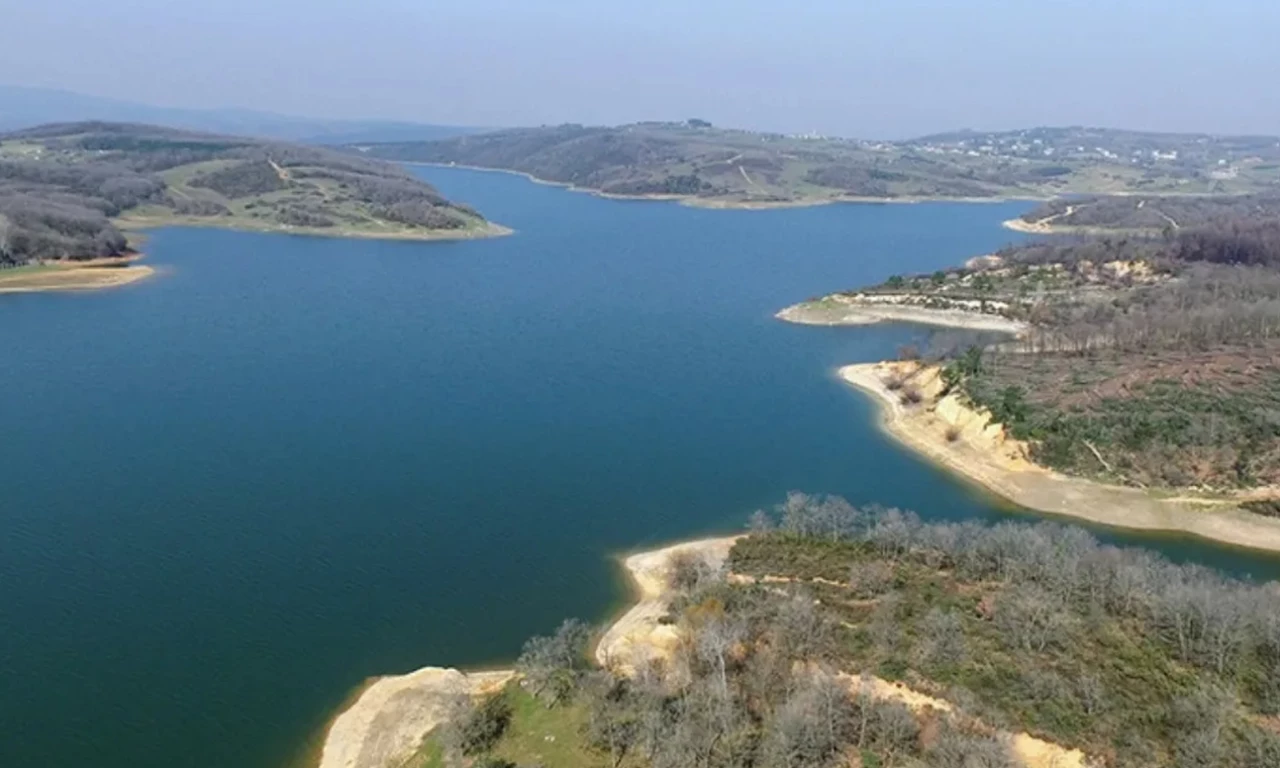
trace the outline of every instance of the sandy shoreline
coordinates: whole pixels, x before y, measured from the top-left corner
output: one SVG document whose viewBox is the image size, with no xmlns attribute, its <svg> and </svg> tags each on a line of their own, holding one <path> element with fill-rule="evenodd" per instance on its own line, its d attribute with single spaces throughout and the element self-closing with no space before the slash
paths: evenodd
<svg viewBox="0 0 1280 768">
<path fill-rule="evenodd" d="M 105 258 L 80 261 L 60 260 L 0 271 L 0 294 L 60 291 L 87 291 L 124 286 L 156 275 L 159 271 L 155 267 L 134 263 L 143 257 L 139 254 L 116 258 Z M 264 225 L 256 226 L 239 221 L 227 222 L 201 217 L 164 216 L 160 217 L 124 217 L 112 219 L 120 229 L 130 232 L 129 239 L 135 246 L 140 234 L 136 231 L 164 227 L 201 227 L 247 232 L 353 239 L 411 241 L 461 241 L 513 235 L 515 230 L 490 222 L 480 228 L 457 231 L 437 230 L 422 232 L 371 232 L 333 228 L 313 228 Z"/>
<path fill-rule="evenodd" d="M 211 217 L 175 216 L 124 216 L 112 220 L 115 225 L 123 230 L 135 230 L 168 227 L 200 227 L 234 231 L 349 239 L 404 241 L 464 241 L 506 236 L 514 234 L 513 229 L 491 222 L 486 222 L 486 226 L 475 229 L 379 232 L 333 228 L 294 227 L 264 223 L 260 225 L 242 220 L 230 222 Z"/>
<path fill-rule="evenodd" d="M 1160 234 L 1160 230 L 1139 228 L 1115 228 L 1069 225 L 1056 225 L 1039 222 L 1028 222 L 1019 218 L 1002 221 L 1002 226 L 1006 229 L 1024 234 L 1037 235 L 1118 236 L 1122 235 L 1141 236 L 1155 236 Z"/>
<path fill-rule="evenodd" d="M 678 554 L 698 555 L 713 563 L 725 563 L 733 544 L 743 536 L 734 536 L 679 543 L 661 549 L 633 554 L 625 558 L 623 565 L 633 589 L 635 604 L 611 625 L 597 643 L 594 655 L 601 667 L 628 675 L 646 660 L 674 649 L 679 640 L 676 630 L 671 626 L 659 624 L 659 620 L 666 612 L 672 557 Z"/>
<path fill-rule="evenodd" d="M 135 263 L 142 257 L 136 254 L 117 258 L 103 258 L 80 261 L 57 261 L 9 270 L 0 270 L 0 294 L 60 291 L 77 292 L 119 287 L 134 283 L 158 274 L 154 267 Z"/>
<path fill-rule="evenodd" d="M 455 669 L 426 667 L 407 674 L 380 678 L 366 687 L 353 704 L 333 720 L 324 739 L 319 765 L 323 768 L 385 768 L 399 764 L 416 752 L 427 734 L 444 720 L 457 697 L 477 696 L 500 689 L 516 675 L 512 670 L 465 673 Z"/>
<path fill-rule="evenodd" d="M 426 667 L 410 673 L 379 678 L 366 685 L 349 705 L 330 722 L 319 753 L 318 768 L 386 768 L 399 765 L 415 753 L 428 733 L 443 722 L 453 701 L 460 696 L 477 696 L 496 691 L 517 676 L 513 669 L 466 672 L 451 668 Z M 673 629 L 658 623 L 666 611 L 671 557 L 678 553 L 698 553 L 717 564 L 724 562 L 738 536 L 679 543 L 653 551 L 632 554 L 622 561 L 633 590 L 634 605 L 610 625 L 595 647 L 594 655 L 601 666 L 624 673 L 635 669 L 635 664 L 673 647 L 678 640 Z"/>
<path fill-rule="evenodd" d="M 353 703 L 333 720 L 324 739 L 318 768 L 394 768 L 405 764 L 432 729 L 443 723 L 451 701 L 461 696 L 476 696 L 494 692 L 516 677 L 511 670 L 465 673 L 457 670 L 428 667 L 409 674 L 378 679 L 359 692 Z M 616 673 L 626 675 L 648 660 L 673 653 L 682 640 L 679 629 L 660 620 L 667 614 L 673 557 L 681 553 L 699 556 L 715 569 L 723 568 L 734 544 L 742 535 L 684 542 L 628 556 L 622 561 L 637 602 L 611 625 L 598 642 L 594 654 L 597 664 Z M 1087 763 L 1084 753 L 1038 739 L 1024 732 L 1008 733 L 1010 753 L 1026 768 L 1082 768 Z M 923 694 L 904 685 L 872 676 L 863 678 L 842 672 L 837 676 L 852 689 L 866 693 L 875 699 L 899 702 L 918 712 L 926 708 L 950 714 L 956 711 L 950 702 Z M 728 573 L 731 583 L 749 583 L 758 580 Z"/>
<path fill-rule="evenodd" d="M 1014 218 L 1002 222 L 1002 226 L 1006 229 L 1025 234 L 1037 234 L 1041 235 L 1054 234 L 1064 234 L 1072 231 L 1072 228 L 1064 227 L 1058 227 L 1038 221 L 1036 222 L 1029 222 L 1020 218 Z"/>
<path fill-rule="evenodd" d="M 1034 464 L 1026 457 L 1024 447 L 1004 437 L 1001 427 L 990 424 L 988 417 L 965 408 L 954 395 L 938 400 L 927 391 L 924 404 L 907 408 L 884 381 L 898 372 L 895 363 L 847 365 L 838 371 L 842 380 L 871 396 L 881 408 L 883 429 L 901 443 L 961 476 L 1014 503 L 1033 510 L 1120 528 L 1184 533 L 1240 547 L 1280 552 L 1280 521 L 1234 508 L 1229 501 L 1157 498 L 1141 490 L 1104 484 L 1066 476 Z M 948 439 L 948 433 L 959 433 L 955 439 Z"/>
<path fill-rule="evenodd" d="M 848 303 L 819 305 L 814 302 L 804 302 L 783 309 L 774 315 L 777 319 L 797 324 L 827 326 L 854 326 L 874 324 L 882 322 L 899 322 L 1019 335 L 1028 329 L 1026 323 L 991 314 L 958 310 L 929 309 L 925 307 Z"/>
</svg>

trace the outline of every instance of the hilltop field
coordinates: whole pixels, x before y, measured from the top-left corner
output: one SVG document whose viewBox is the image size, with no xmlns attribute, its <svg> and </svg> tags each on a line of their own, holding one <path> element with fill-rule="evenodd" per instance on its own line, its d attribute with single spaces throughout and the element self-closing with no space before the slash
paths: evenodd
<svg viewBox="0 0 1280 768">
<path fill-rule="evenodd" d="M 795 136 L 722 129 L 697 119 L 679 123 L 644 123 L 615 127 L 568 125 L 508 130 L 436 141 L 373 144 L 357 147 L 368 156 L 394 160 L 462 165 L 521 172 L 542 180 L 609 195 L 681 198 L 692 204 L 714 207 L 767 207 L 852 200 L 991 199 L 1014 198 L 1046 199 L 1069 194 L 1230 195 L 1274 189 L 1280 181 L 1280 141 L 1273 137 L 1218 137 L 1074 128 L 1045 128 L 991 134 L 963 132 L 897 142 Z"/>
<path fill-rule="evenodd" d="M 0 135 L 0 268 L 27 267 L 26 271 L 0 275 L 9 285 L 43 280 L 32 267 L 66 261 L 79 262 L 84 266 L 130 267 L 101 261 L 129 256 L 134 250 L 121 229 L 179 224 L 331 236 L 428 239 L 478 237 L 504 232 L 470 208 L 450 202 L 431 187 L 395 165 L 322 148 L 253 139 L 209 135 L 149 126 L 102 123 L 78 123 L 48 126 Z"/>
</svg>

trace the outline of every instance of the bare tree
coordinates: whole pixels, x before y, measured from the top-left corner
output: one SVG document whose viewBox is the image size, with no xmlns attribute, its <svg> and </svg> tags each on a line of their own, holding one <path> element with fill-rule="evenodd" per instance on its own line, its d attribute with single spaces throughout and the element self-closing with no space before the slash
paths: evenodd
<svg viewBox="0 0 1280 768">
<path fill-rule="evenodd" d="M 944 611 L 935 607 L 927 613 L 922 623 L 924 643 L 923 657 L 926 663 L 933 666 L 944 666 L 958 664 L 966 657 L 967 649 L 962 619 L 953 611 Z"/>
<path fill-rule="evenodd" d="M 1064 640 L 1068 619 L 1063 603 L 1048 592 L 1032 584 L 1020 584 L 1009 589 L 998 598 L 996 605 L 996 623 L 1008 643 L 1030 651 L 1042 652 L 1052 644 L 1060 643 Z"/>
<path fill-rule="evenodd" d="M 846 689 L 828 675 L 818 673 L 805 681 L 786 701 L 773 719 L 762 746 L 763 765 L 780 768 L 822 768 L 829 765 L 849 738 L 856 717 L 855 709 Z"/>
<path fill-rule="evenodd" d="M 876 646 L 883 649 L 895 650 L 903 647 L 904 633 L 903 624 L 899 615 L 900 607 L 902 603 L 901 596 L 897 593 L 890 593 L 880 598 L 872 613 L 870 621 L 867 626 L 867 630 Z"/>
<path fill-rule="evenodd" d="M 571 693 L 581 672 L 587 668 L 587 647 L 591 633 L 589 626 L 575 618 L 564 621 L 553 635 L 532 638 L 526 642 L 521 654 L 516 663 L 516 667 L 531 686 L 535 695 L 552 705 L 558 704 Z"/>
<path fill-rule="evenodd" d="M 813 598 L 804 590 L 799 590 L 789 597 L 780 599 L 772 616 L 772 622 L 781 650 L 792 659 L 808 660 L 819 658 L 827 652 L 831 638 L 832 626 L 825 614 L 818 609 Z"/>
<path fill-rule="evenodd" d="M 774 530 L 775 526 L 774 522 L 769 513 L 763 510 L 757 510 L 749 517 L 748 530 L 754 534 L 761 534 L 770 532 Z"/>
<path fill-rule="evenodd" d="M 676 553 L 670 558 L 671 582 L 673 587 L 687 594 L 692 594 L 712 584 L 723 581 L 724 571 L 722 565 L 713 562 L 705 553 L 685 550 Z"/>
<path fill-rule="evenodd" d="M 697 629 L 695 641 L 696 652 L 700 660 L 714 668 L 715 690 L 722 701 L 727 701 L 731 697 L 728 676 L 728 656 L 738 644 L 742 642 L 746 634 L 746 624 L 737 616 L 718 615 L 705 622 Z"/>
<path fill-rule="evenodd" d="M 998 739 L 987 736 L 965 733 L 948 724 L 944 724 L 936 743 L 928 753 L 929 763 L 937 768 L 1018 768 L 1021 764 L 1013 758 L 1009 746 Z"/>
<path fill-rule="evenodd" d="M 587 675 L 582 684 L 586 704 L 587 718 L 585 734 L 590 743 L 609 754 L 612 768 L 617 768 L 638 740 L 644 727 L 642 709 L 637 705 L 639 697 L 633 694 L 626 679 L 616 677 L 609 673 L 597 671 Z"/>
<path fill-rule="evenodd" d="M 795 535 L 819 537 L 834 541 L 855 534 L 859 523 L 860 512 L 843 498 L 832 496 L 813 496 L 795 491 L 788 493 L 786 500 L 778 508 L 781 520 L 780 528 L 784 531 Z"/>
<path fill-rule="evenodd" d="M 10 261 L 12 254 L 10 242 L 11 223 L 7 216 L 0 214 L 0 264 Z"/>
<path fill-rule="evenodd" d="M 912 712 L 903 704 L 893 701 L 874 701 L 869 704 L 872 709 L 868 733 L 870 741 L 876 749 L 886 753 L 886 765 L 892 766 L 898 756 L 909 753 L 917 746 L 920 731 L 919 724 Z"/>
<path fill-rule="evenodd" d="M 1086 674 L 1080 678 L 1077 684 L 1078 696 L 1086 714 L 1092 716 L 1097 714 L 1106 706 L 1106 689 L 1098 677 L 1092 674 Z"/>
<path fill-rule="evenodd" d="M 1175 750 L 1180 768 L 1208 768 L 1218 765 L 1224 751 L 1223 732 L 1231 704 L 1229 696 L 1223 691 L 1210 688 L 1202 688 L 1193 693 L 1175 700 L 1170 710 L 1169 718 L 1171 731 L 1175 736 Z"/>
<path fill-rule="evenodd" d="M 849 586 L 859 598 L 870 599 L 878 597 L 890 590 L 894 586 L 895 572 L 893 566 L 880 560 L 856 561 L 850 568 Z"/>
</svg>

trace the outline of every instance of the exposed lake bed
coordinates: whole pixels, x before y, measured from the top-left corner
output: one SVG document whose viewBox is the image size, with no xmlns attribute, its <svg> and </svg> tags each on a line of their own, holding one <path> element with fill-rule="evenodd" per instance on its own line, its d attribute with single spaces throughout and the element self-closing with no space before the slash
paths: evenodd
<svg viewBox="0 0 1280 768">
<path fill-rule="evenodd" d="M 363 679 L 434 665 L 466 667 L 511 659 L 526 636 L 548 631 L 567 615 L 600 620 L 627 598 L 609 554 L 741 527 L 748 513 L 799 489 L 914 509 L 927 518 L 1010 520 L 1023 514 L 952 478 L 878 433 L 874 406 L 831 374 L 839 365 L 885 359 L 927 331 L 897 324 L 866 328 L 803 328 L 777 322 L 772 313 L 804 298 L 906 272 L 936 269 L 997 248 L 1012 236 L 999 223 L 1022 213 L 1026 204 L 837 205 L 778 211 L 707 211 L 672 204 L 603 200 L 498 174 L 433 168 L 418 171 L 445 193 L 516 229 L 516 237 L 455 243 L 349 241 L 186 229 L 156 230 L 147 245 L 149 261 L 175 268 L 166 278 L 89 296 L 3 296 L 7 444 L 0 610 L 11 630 L 0 641 L 12 672 L 0 708 L 15 738 L 0 745 L 0 764 L 278 766 L 292 758 Z M 1280 573 L 1275 559 L 1178 537 L 1123 535 L 1116 540 L 1151 543 L 1172 555 L 1265 577 Z"/>
</svg>

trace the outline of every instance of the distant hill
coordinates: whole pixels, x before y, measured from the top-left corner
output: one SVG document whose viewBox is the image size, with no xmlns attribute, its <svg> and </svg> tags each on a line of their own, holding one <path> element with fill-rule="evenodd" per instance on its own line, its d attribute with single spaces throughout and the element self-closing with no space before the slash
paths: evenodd
<svg viewBox="0 0 1280 768">
<path fill-rule="evenodd" d="M 1247 225 L 1280 219 L 1280 191 L 1267 194 L 1212 197 L 1167 197 L 1136 195 L 1112 197 L 1090 196 L 1051 201 L 1022 216 L 1020 222 L 1010 222 L 1013 228 L 1037 234 L 1144 234 L 1174 233 L 1184 230 L 1223 224 Z"/>
<path fill-rule="evenodd" d="M 349 236 L 406 238 L 469 237 L 496 231 L 477 212 L 444 199 L 435 189 L 395 165 L 330 149 L 254 138 L 231 137 L 135 124 L 92 122 L 51 125 L 0 135 L 0 266 L 14 266 L 37 260 L 86 259 L 127 254 L 129 245 L 117 225 L 159 226 L 167 224 L 205 225 L 231 228 Z"/>
<path fill-rule="evenodd" d="M 1280 160 L 1280 137 L 1257 135 L 1219 135 L 1196 133 L 1169 133 L 1075 126 L 1071 127 L 1046 127 L 994 132 L 966 130 L 930 135 L 903 142 L 906 146 L 953 151 L 988 153 L 1000 156 L 1062 158 L 1099 161 L 1120 161 L 1133 165 L 1166 165 L 1184 170 L 1199 168 L 1210 171 L 1251 159 L 1273 163 Z"/>
<path fill-rule="evenodd" d="M 425 124 L 401 121 L 369 120 L 337 120 L 292 116 L 245 109 L 188 109 L 163 107 L 97 97 L 62 90 L 0 85 L 0 131 L 10 131 L 51 123 L 98 121 L 141 123 L 217 133 L 251 136 L 321 144 L 339 144 L 363 142 L 432 140 L 478 132 L 479 128 Z"/>
<path fill-rule="evenodd" d="M 1209 137 L 1071 128 L 1041 128 L 995 134 L 960 132 L 900 142 L 870 141 L 814 136 L 797 136 L 719 129 L 698 120 L 681 123 L 644 123 L 614 127 L 567 125 L 509 130 L 430 141 L 381 143 L 359 147 L 371 156 L 395 160 L 458 164 L 518 171 L 543 179 L 609 194 L 651 196 L 673 195 L 711 206 L 803 204 L 852 199 L 1050 198 L 1066 194 L 1234 194 L 1280 188 L 1280 139 L 1265 137 Z"/>
</svg>

